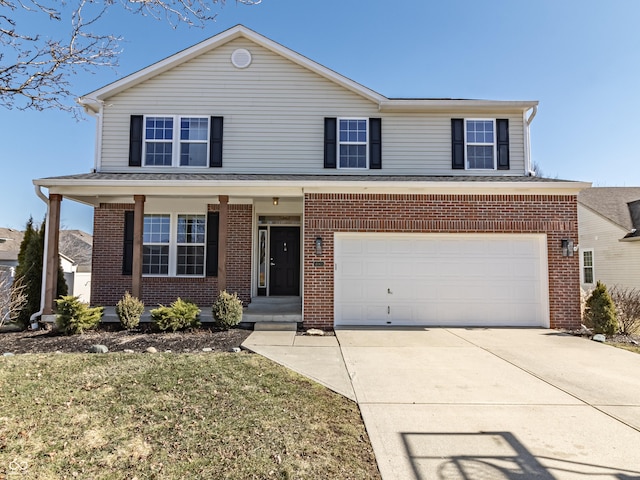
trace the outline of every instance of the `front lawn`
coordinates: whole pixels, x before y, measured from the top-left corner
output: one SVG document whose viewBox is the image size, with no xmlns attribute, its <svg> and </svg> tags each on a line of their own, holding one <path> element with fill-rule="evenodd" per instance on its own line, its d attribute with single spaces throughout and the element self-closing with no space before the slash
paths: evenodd
<svg viewBox="0 0 640 480">
<path fill-rule="evenodd" d="M 213 353 L 209 354 L 56 354 L 19 355 L 0 359 L 0 476 L 16 473 L 20 479 L 195 479 L 314 479 L 318 478 L 363 479 L 380 478 L 371 447 L 356 404 L 262 357 L 245 353 Z"/>
</svg>

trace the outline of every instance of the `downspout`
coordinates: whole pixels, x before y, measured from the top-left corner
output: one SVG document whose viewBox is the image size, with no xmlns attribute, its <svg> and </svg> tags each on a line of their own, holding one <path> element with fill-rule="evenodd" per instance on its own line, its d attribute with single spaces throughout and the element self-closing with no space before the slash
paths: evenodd
<svg viewBox="0 0 640 480">
<path fill-rule="evenodd" d="M 35 318 L 42 316 L 44 309 L 47 270 L 48 240 L 48 233 L 49 229 L 45 228 L 44 248 L 43 255 L 42 281 L 41 294 L 41 301 L 40 310 L 32 315 L 30 318 L 32 329 L 38 329 L 38 324 Z M 43 194 L 39 185 L 35 185 L 35 189 L 36 195 L 46 204 L 47 208 L 46 217 L 46 224 L 49 225 L 49 212 L 50 214 L 49 206 L 50 206 L 48 197 Z"/>
<path fill-rule="evenodd" d="M 525 129 L 526 141 L 525 160 L 527 175 L 530 176 L 535 176 L 535 173 L 532 168 L 531 161 L 531 153 L 530 130 L 530 126 L 537 113 L 537 105 L 533 105 L 531 113 L 527 119 L 526 116 L 526 112 L 523 112 L 523 116 L 525 121 L 526 128 Z"/>
</svg>

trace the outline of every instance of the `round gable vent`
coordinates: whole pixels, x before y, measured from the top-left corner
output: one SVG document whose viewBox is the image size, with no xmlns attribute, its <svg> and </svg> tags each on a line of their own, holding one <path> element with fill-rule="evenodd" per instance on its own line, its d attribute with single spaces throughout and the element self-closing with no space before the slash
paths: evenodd
<svg viewBox="0 0 640 480">
<path fill-rule="evenodd" d="M 248 50 L 244 49 L 237 49 L 232 53 L 231 58 L 232 64 L 237 68 L 243 69 L 247 67 L 251 64 L 252 58 L 251 54 Z"/>
</svg>

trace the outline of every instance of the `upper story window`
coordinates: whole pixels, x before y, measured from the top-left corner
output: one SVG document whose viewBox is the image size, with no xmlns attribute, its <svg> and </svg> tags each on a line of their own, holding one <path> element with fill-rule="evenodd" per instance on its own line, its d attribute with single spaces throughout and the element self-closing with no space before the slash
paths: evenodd
<svg viewBox="0 0 640 480">
<path fill-rule="evenodd" d="M 452 169 L 467 170 L 510 170 L 509 119 L 473 119 L 451 118 L 452 160 Z"/>
<path fill-rule="evenodd" d="M 339 160 L 338 164 L 339 168 L 357 168 L 364 169 L 368 168 L 368 119 L 339 119 L 338 124 L 338 136 Z"/>
<path fill-rule="evenodd" d="M 145 166 L 208 166 L 209 140 L 209 121 L 208 117 L 149 116 L 145 118 L 144 139 L 144 150 L 143 157 Z"/>
<path fill-rule="evenodd" d="M 467 169 L 495 169 L 495 149 L 496 145 L 495 138 L 495 120 L 466 120 L 465 124 L 466 156 Z"/>
</svg>

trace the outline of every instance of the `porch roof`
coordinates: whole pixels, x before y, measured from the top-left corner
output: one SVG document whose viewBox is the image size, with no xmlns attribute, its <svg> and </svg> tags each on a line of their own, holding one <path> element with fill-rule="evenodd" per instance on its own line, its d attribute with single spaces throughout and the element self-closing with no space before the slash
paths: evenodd
<svg viewBox="0 0 640 480">
<path fill-rule="evenodd" d="M 134 194 L 155 196 L 206 197 L 225 195 L 245 198 L 268 197 L 303 197 L 305 193 L 330 193 L 447 194 L 536 194 L 541 195 L 574 194 L 590 185 L 589 183 L 527 176 L 514 176 L 492 175 L 486 176 L 470 175 L 430 176 L 426 175 L 342 174 L 321 175 L 301 174 L 248 174 L 226 173 L 162 173 L 158 172 L 132 173 L 95 172 L 91 173 L 42 178 L 34 180 L 34 186 L 48 188 L 50 193 L 57 193 L 74 200 L 93 205 L 103 202 L 125 201 Z"/>
</svg>

